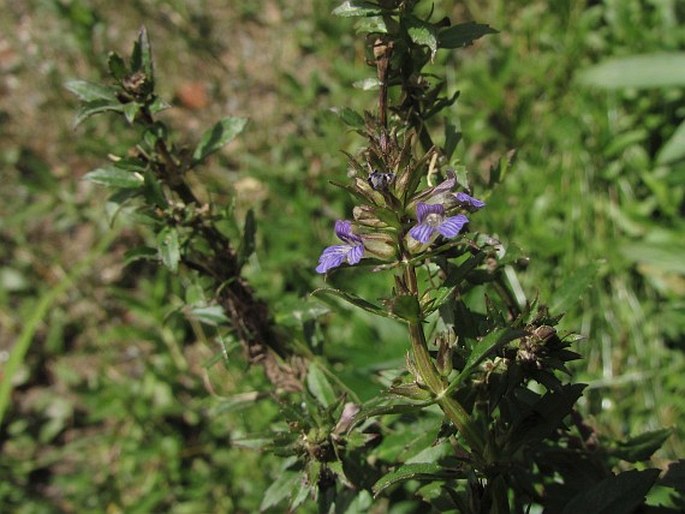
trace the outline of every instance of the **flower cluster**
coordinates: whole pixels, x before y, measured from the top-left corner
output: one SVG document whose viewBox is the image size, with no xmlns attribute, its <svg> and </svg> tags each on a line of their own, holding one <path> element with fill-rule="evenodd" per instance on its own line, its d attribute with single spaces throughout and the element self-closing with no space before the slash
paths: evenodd
<svg viewBox="0 0 685 514">
<path fill-rule="evenodd" d="M 411 239 L 423 245 L 430 244 L 440 236 L 450 239 L 458 236 L 469 221 L 466 215 L 462 213 L 447 215 L 457 209 L 474 212 L 485 206 L 484 202 L 463 192 L 452 192 L 457 180 L 452 176 L 437 186 L 430 188 L 415 196 L 415 206 L 416 222 L 407 232 Z M 321 254 L 316 271 L 322 274 L 345 263 L 352 265 L 358 264 L 364 256 L 367 250 L 378 248 L 379 234 L 355 234 L 352 229 L 352 222 L 338 219 L 335 223 L 335 234 L 345 244 L 329 246 Z M 368 179 L 374 190 L 387 188 L 390 180 L 376 172 Z M 368 221 L 364 220 L 364 225 L 368 225 Z M 378 254 L 378 252 L 371 250 L 371 253 Z M 390 241 L 382 241 L 387 245 Z"/>
</svg>

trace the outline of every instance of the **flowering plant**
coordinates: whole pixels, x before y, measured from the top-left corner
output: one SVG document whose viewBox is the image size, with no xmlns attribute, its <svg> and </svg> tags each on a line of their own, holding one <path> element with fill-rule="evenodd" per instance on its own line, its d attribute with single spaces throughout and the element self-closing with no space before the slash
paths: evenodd
<svg viewBox="0 0 685 514">
<path fill-rule="evenodd" d="M 105 111 L 117 112 L 144 132 L 133 156 L 113 157 L 110 165 L 90 173 L 88 178 L 116 189 L 115 202 L 134 202 L 155 232 L 154 244 L 136 255 L 158 260 L 175 272 L 188 272 L 206 294 L 188 308 L 188 317 L 214 327 L 217 336 L 229 328 L 241 342 L 247 362 L 263 368 L 270 384 L 269 395 L 280 405 L 282 422 L 261 446 L 285 457 L 281 472 L 264 496 L 262 511 L 287 501 L 292 512 L 312 498 L 321 512 L 389 512 L 404 502 L 412 512 L 514 513 L 518 512 L 634 512 L 655 483 L 668 488 L 669 480 L 650 467 L 620 472 L 628 463 L 646 461 L 669 434 L 664 429 L 618 444 L 607 443 L 586 424 L 576 406 L 585 385 L 570 383 L 567 363 L 580 357 L 569 348 L 576 338 L 555 328 L 562 314 L 515 293 L 517 258 L 497 238 L 481 230 L 476 212 L 485 207 L 486 192 L 505 176 L 511 161 L 504 157 L 478 184 L 486 191 L 473 197 L 469 175 L 454 151 L 460 136 L 454 125 L 437 117 L 457 101 L 457 93 L 446 94 L 446 81 L 425 70 L 441 50 L 455 50 L 495 31 L 486 25 L 436 21 L 418 13 L 419 0 L 345 1 L 333 13 L 358 19 L 358 30 L 366 35 L 378 95 L 376 112 L 361 114 L 346 109 L 341 117 L 365 139 L 366 146 L 349 159 L 351 183 L 332 182 L 350 194 L 356 203 L 349 219 L 331 219 L 339 243 L 324 248 L 314 270 L 325 277 L 356 271 L 388 274 L 394 284 L 380 301 L 363 298 L 352 291 L 327 286 L 312 293 L 329 302 L 340 299 L 377 316 L 398 321 L 406 330 L 406 364 L 385 370 L 384 391 L 365 402 L 333 370 L 323 353 L 280 330 L 266 303 L 260 300 L 240 271 L 254 248 L 255 215 L 249 211 L 242 232 L 229 236 L 221 227 L 231 215 L 196 196 L 184 175 L 243 130 L 246 121 L 227 117 L 206 132 L 190 156 L 170 143 L 167 127 L 154 116 L 166 106 L 155 94 L 150 43 L 142 30 L 129 63 L 113 53 L 108 62 L 115 84 L 105 87 L 79 81 L 69 86 L 85 103 L 78 120 Z M 326 328 L 324 319 L 312 319 L 317 328 Z"/>
</svg>

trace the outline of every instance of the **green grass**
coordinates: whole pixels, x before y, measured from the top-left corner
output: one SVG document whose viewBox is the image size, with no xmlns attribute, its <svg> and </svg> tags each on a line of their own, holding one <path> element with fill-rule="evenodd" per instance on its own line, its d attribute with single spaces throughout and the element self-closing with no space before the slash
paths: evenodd
<svg viewBox="0 0 685 514">
<path fill-rule="evenodd" d="M 122 215 L 111 233 L 104 193 L 79 179 L 103 160 L 108 151 L 124 152 L 130 139 L 122 126 L 102 116 L 74 132 L 71 123 L 76 103 L 61 85 L 73 78 L 97 80 L 104 72 L 106 50 L 127 51 L 143 20 L 150 30 L 162 94 L 182 105 L 164 117 L 187 143 L 225 114 L 250 117 L 248 129 L 195 180 L 223 202 L 238 190 L 237 212 L 254 206 L 259 218 L 258 253 L 249 264 L 248 277 L 284 321 L 321 281 L 312 271 L 321 248 L 331 241 L 332 220 L 350 214 L 351 201 L 327 181 L 345 178 L 347 165 L 341 150 L 353 151 L 361 143 L 329 110 L 346 105 L 360 110 L 373 104 L 372 94 L 353 90 L 351 84 L 371 73 L 349 23 L 329 16 L 332 2 L 265 1 L 262 9 L 209 0 L 189 6 L 172 0 L 144 0 L 126 3 L 37 1 L 7 7 L 0 26 L 11 52 L 0 53 L 8 94 L 0 98 L 0 164 L 5 182 L 0 192 L 0 353 L 11 360 L 0 364 L 4 391 L 12 390 L 0 433 L 0 510 L 18 512 L 256 512 L 265 488 L 278 474 L 279 459 L 243 448 L 240 440 L 262 435 L 279 414 L 270 401 L 239 402 L 264 386 L 259 370 L 246 370 L 240 351 L 232 350 L 224 361 L 221 348 L 173 313 L 186 293 L 172 277 L 146 264 L 122 268 L 125 250 L 143 237 Z M 578 83 L 579 72 L 606 57 L 684 48 L 683 11 L 675 2 L 604 1 L 590 7 L 581 2 L 465 2 L 463 6 L 444 0 L 435 7 L 458 20 L 474 18 L 501 31 L 435 65 L 447 64 L 451 87 L 463 91 L 452 113 L 464 132 L 459 157 L 472 172 L 476 193 L 481 193 L 490 163 L 511 149 L 518 149 L 517 163 L 478 216 L 478 225 L 531 258 L 529 266 L 516 271 L 528 295 L 553 300 L 558 284 L 585 265 L 597 265 L 598 277 L 563 320 L 564 328 L 587 336 L 578 346 L 586 357 L 573 371 L 591 386 L 582 406 L 602 432 L 622 436 L 671 425 L 677 430 L 659 456 L 663 460 L 685 454 L 685 434 L 677 422 L 685 413 L 684 275 L 682 265 L 684 164 L 656 165 L 657 152 L 685 115 L 682 89 L 598 91 Z M 406 340 L 396 325 L 340 308 L 328 317 L 326 355 L 343 363 L 335 369 L 364 398 L 381 388 L 378 370 L 405 357 Z M 208 100 L 201 109 L 183 107 L 182 87 L 197 82 L 205 88 Z M 41 311 L 38 303 L 78 271 L 79 279 Z M 375 276 L 355 288 L 374 297 L 385 277 Z M 110 234 L 118 234 L 106 255 L 94 250 Z M 83 259 L 94 258 L 88 268 L 73 269 Z"/>
</svg>

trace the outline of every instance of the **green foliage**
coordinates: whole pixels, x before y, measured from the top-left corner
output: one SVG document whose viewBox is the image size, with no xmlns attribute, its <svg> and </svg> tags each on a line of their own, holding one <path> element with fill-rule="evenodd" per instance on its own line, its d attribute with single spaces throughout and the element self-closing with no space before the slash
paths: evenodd
<svg viewBox="0 0 685 514">
<path fill-rule="evenodd" d="M 312 272 L 321 248 L 331 242 L 331 221 L 351 214 L 355 201 L 328 181 L 347 182 L 348 166 L 339 150 L 355 156 L 380 84 L 353 31 L 375 38 L 403 31 L 399 53 L 431 75 L 426 95 L 413 97 L 423 107 L 436 100 L 421 145 L 440 147 L 462 186 L 489 193 L 473 227 L 502 241 L 487 253 L 452 247 L 448 269 L 426 268 L 425 278 L 444 271 L 449 279 L 421 298 L 430 353 L 455 396 L 469 410 L 512 421 L 509 427 L 484 424 L 477 429 L 538 450 L 517 456 L 514 484 L 491 474 L 484 497 L 507 488 L 544 487 L 555 500 L 549 511 L 627 512 L 647 495 L 648 508 L 683 511 L 683 479 L 682 448 L 684 310 L 682 299 L 682 90 L 599 89 L 582 84 L 583 71 L 606 60 L 682 50 L 681 14 L 673 1 L 646 6 L 640 1 L 451 3 L 440 1 L 395 25 L 393 2 L 341 2 L 334 19 L 329 1 L 214 6 L 210 17 L 200 4 L 148 0 L 134 4 L 57 2 L 8 7 L 1 25 L 11 45 L 0 57 L 8 93 L 1 101 L 0 161 L 7 181 L 0 196 L 0 371 L 9 402 L 0 430 L 3 458 L 0 467 L 0 510 L 15 512 L 197 512 L 316 511 L 363 512 L 492 511 L 508 507 L 453 493 L 465 487 L 463 440 L 444 419 L 429 390 L 403 372 L 407 350 L 405 320 L 416 321 L 416 301 L 391 298 L 393 267 L 373 259 L 361 274 L 346 270 L 328 277 L 331 293 L 307 294 L 321 285 Z M 193 249 L 212 254 L 194 234 L 199 226 L 216 223 L 235 249 L 237 268 L 267 302 L 281 328 L 311 360 L 303 392 L 273 401 L 263 371 L 250 366 L 212 282 L 185 265 Z M 167 141 L 183 176 L 215 210 L 182 209 L 155 170 L 164 159 L 157 142 Z M 110 231 L 109 222 L 118 224 L 116 243 L 65 293 L 39 304 Z M 195 79 L 205 85 L 211 102 L 199 110 L 186 104 L 183 86 Z M 131 24 L 144 20 L 154 38 L 154 70 L 148 33 L 139 34 L 131 59 L 125 59 Z M 67 81 L 68 90 L 85 103 L 77 115 L 78 138 L 69 126 L 75 105 L 60 85 L 75 76 L 89 81 Z M 581 390 L 563 385 L 573 377 L 589 384 L 576 411 L 569 408 Z M 584 339 L 577 348 L 586 358 L 573 365 L 575 340 L 564 331 L 581 329 Z M 536 446 L 561 419 L 567 429 L 545 447 Z M 516 329 L 502 328 L 502 306 L 520 317 Z M 551 301 L 551 315 L 524 307 L 538 297 Z M 542 343 L 539 337 L 559 321 L 559 337 Z M 345 402 L 362 406 L 348 426 Z M 577 461 L 577 448 L 591 448 L 594 457 Z M 440 336 L 458 325 L 458 342 Z M 111 187 L 109 201 L 91 183 Z M 127 80 L 136 70 L 146 75 L 140 84 Z M 502 391 L 515 391 L 510 401 L 496 403 Z M 156 270 L 154 263 L 164 264 L 181 276 Z M 156 122 L 142 126 L 146 106 Z M 471 397 L 463 385 L 483 382 Z M 22 85 L 22 96 L 12 94 L 15 76 Z M 577 416 L 591 412 L 593 430 Z M 369 84 L 368 92 L 351 89 L 354 82 Z M 633 462 L 646 471 L 622 473 Z M 531 352 L 548 373 L 531 366 Z M 126 99 L 112 95 L 127 83 Z M 178 107 L 167 113 L 163 95 Z M 659 72 L 637 74 L 652 82 Z M 487 234 L 472 234 L 480 246 Z M 522 388 L 521 376 L 534 377 Z"/>
</svg>

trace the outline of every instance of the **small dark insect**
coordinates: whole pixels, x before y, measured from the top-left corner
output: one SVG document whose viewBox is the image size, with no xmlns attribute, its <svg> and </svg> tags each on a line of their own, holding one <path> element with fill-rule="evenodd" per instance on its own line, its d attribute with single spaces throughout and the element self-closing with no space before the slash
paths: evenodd
<svg viewBox="0 0 685 514">
<path fill-rule="evenodd" d="M 395 174 L 391 172 L 382 172 L 376 170 L 371 173 L 368 178 L 368 181 L 372 188 L 377 191 L 386 191 L 394 179 L 395 178 Z"/>
</svg>

